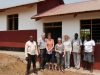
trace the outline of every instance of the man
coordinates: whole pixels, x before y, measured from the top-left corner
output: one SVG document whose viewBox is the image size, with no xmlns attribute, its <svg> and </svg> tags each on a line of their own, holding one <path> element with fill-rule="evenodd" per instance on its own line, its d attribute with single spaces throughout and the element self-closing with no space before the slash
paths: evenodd
<svg viewBox="0 0 100 75">
<path fill-rule="evenodd" d="M 36 68 L 36 55 L 38 55 L 37 46 L 36 42 L 33 40 L 33 36 L 28 37 L 30 38 L 30 40 L 26 42 L 25 47 L 25 55 L 27 63 L 27 70 L 25 75 L 28 75 L 29 73 L 29 72 L 31 65 L 31 61 L 33 64 L 33 69 L 34 73 L 37 73 Z"/>
<path fill-rule="evenodd" d="M 75 67 L 77 70 L 80 69 L 80 65 L 81 55 L 81 49 L 82 43 L 80 39 L 78 38 L 78 34 L 76 32 L 74 36 L 75 37 L 72 41 L 72 45 L 73 53 L 74 63 Z"/>
<path fill-rule="evenodd" d="M 45 40 L 45 33 L 42 33 L 41 38 L 39 38 L 38 43 L 38 51 L 40 55 L 40 70 L 43 71 L 44 69 L 44 67 L 46 63 L 46 53 Z"/>
</svg>

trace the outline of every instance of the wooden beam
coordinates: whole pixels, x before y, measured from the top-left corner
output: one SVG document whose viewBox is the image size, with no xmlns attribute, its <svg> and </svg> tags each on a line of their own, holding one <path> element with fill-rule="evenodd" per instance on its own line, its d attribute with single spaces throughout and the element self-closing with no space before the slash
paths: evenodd
<svg viewBox="0 0 100 75">
<path fill-rule="evenodd" d="M 1 9 L 0 12 L 5 12 L 5 9 Z"/>
<path fill-rule="evenodd" d="M 74 14 L 74 19 L 77 15 L 78 14 Z"/>
</svg>

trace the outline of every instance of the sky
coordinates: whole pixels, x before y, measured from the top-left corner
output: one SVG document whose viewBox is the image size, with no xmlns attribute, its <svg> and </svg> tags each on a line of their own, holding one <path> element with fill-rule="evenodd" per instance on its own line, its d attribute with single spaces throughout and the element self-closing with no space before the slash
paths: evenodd
<svg viewBox="0 0 100 75">
<path fill-rule="evenodd" d="M 67 4 L 77 2 L 86 1 L 88 0 L 64 0 L 65 4 Z"/>
</svg>

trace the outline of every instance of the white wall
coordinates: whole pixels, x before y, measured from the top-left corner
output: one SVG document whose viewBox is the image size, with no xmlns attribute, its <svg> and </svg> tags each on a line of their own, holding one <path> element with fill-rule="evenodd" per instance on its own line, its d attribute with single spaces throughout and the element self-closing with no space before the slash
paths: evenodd
<svg viewBox="0 0 100 75">
<path fill-rule="evenodd" d="M 68 34 L 71 40 L 74 38 L 74 34 L 77 33 L 78 33 L 80 37 L 80 20 L 83 19 L 89 19 L 100 18 L 100 12 L 96 12 L 98 13 L 91 13 L 85 14 L 81 14 L 77 15 L 74 19 L 73 15 L 71 15 L 59 16 L 57 17 L 58 16 L 53 17 L 44 18 L 38 21 L 37 21 L 39 25 L 40 23 L 40 26 L 43 26 L 43 23 L 48 22 L 57 22 L 62 21 L 62 38 L 64 34 L 65 35 L 66 34 L 67 36 Z M 43 27 L 41 28 L 43 29 Z M 43 31 L 44 30 L 42 30 L 42 31 Z"/>
<path fill-rule="evenodd" d="M 19 27 L 18 25 L 18 30 L 26 30 L 37 29 L 38 35 L 37 35 L 38 39 L 40 36 L 39 35 L 41 35 L 42 31 L 42 25 L 36 24 L 38 23 L 34 20 L 36 19 L 31 19 L 32 16 L 37 14 L 37 4 L 34 4 L 32 8 L 19 7 L 17 8 L 6 10 L 5 12 L 1 13 L 0 14 L 0 31 L 4 31 L 7 30 L 7 15 L 14 14 L 18 14 L 19 16 L 19 25 L 18 23 Z M 40 34 L 40 32 L 41 32 L 41 33 Z"/>
</svg>

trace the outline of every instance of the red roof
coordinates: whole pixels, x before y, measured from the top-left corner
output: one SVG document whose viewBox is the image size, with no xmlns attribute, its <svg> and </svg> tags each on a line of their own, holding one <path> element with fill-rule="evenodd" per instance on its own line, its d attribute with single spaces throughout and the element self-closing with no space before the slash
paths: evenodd
<svg viewBox="0 0 100 75">
<path fill-rule="evenodd" d="M 70 4 L 66 4 L 62 5 L 56 7 L 41 14 L 33 16 L 32 19 L 35 19 L 45 17 L 53 16 L 62 15 L 71 14 L 80 13 L 87 12 L 96 11 L 100 10 L 100 0 L 91 0 L 89 1 L 79 2 Z"/>
</svg>

